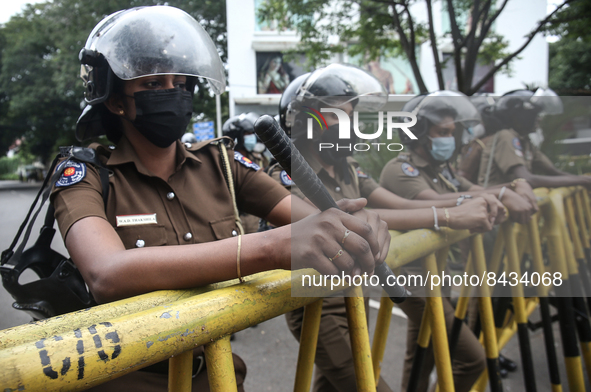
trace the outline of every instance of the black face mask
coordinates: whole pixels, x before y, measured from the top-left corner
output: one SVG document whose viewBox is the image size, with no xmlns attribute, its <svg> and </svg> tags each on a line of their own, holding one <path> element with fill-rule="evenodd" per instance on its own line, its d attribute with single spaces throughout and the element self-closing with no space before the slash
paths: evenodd
<svg viewBox="0 0 591 392">
<path fill-rule="evenodd" d="M 356 142 L 356 138 L 352 130 L 352 138 L 348 140 L 339 140 L 339 124 L 335 124 L 328 127 L 321 135 L 319 143 L 332 143 L 335 147 L 330 149 L 322 149 L 319 153 L 320 157 L 326 164 L 335 165 L 347 157 L 353 155 L 353 146 Z M 339 148 L 337 152 L 336 146 L 339 144 L 348 146 L 351 144 L 351 151 L 347 148 Z"/>
<path fill-rule="evenodd" d="M 184 134 L 192 116 L 192 94 L 188 91 L 181 90 L 176 89 L 154 90 L 141 91 L 134 93 L 136 112 L 136 118 L 131 122 L 141 134 L 153 144 L 161 148 L 165 148 L 169 146 L 177 140 Z"/>
</svg>

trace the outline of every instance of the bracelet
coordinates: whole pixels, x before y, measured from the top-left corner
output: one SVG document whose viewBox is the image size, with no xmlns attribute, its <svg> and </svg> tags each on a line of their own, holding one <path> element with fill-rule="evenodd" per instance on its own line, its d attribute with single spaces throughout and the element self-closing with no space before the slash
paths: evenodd
<svg viewBox="0 0 591 392">
<path fill-rule="evenodd" d="M 472 196 L 470 195 L 460 195 L 457 200 L 456 205 L 456 206 L 460 206 L 465 199 L 472 199 Z"/>
<path fill-rule="evenodd" d="M 434 215 L 434 228 L 436 231 L 440 231 L 440 228 L 438 224 L 438 220 L 436 208 L 435 206 L 430 207 L 432 208 Z"/>
<path fill-rule="evenodd" d="M 241 239 L 242 235 L 239 235 L 238 238 L 237 258 L 237 275 L 240 282 L 243 283 L 245 282 L 244 278 L 241 275 L 241 268 L 240 270 L 241 262 L 241 258 L 240 260 L 241 252 Z"/>
<path fill-rule="evenodd" d="M 450 220 L 449 212 L 447 208 L 445 208 L 444 211 L 445 216 L 446 220 L 446 227 L 449 227 L 449 218 Z"/>
<path fill-rule="evenodd" d="M 527 182 L 527 180 L 523 178 L 518 178 L 516 179 L 515 179 L 511 182 L 510 187 L 513 190 L 515 190 L 516 187 L 518 182 Z"/>
<path fill-rule="evenodd" d="M 503 186 L 500 191 L 498 196 L 498 200 L 501 201 L 504 194 L 507 188 L 506 186 Z"/>
</svg>

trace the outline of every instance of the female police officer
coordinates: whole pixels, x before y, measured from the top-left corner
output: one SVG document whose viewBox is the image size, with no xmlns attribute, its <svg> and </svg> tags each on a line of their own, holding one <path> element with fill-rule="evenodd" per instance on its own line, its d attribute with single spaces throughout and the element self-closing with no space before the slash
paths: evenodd
<svg viewBox="0 0 591 392">
<path fill-rule="evenodd" d="M 444 225 L 457 229 L 490 230 L 497 215 L 498 202 L 492 197 L 478 198 L 456 208 L 456 201 L 419 201 L 407 200 L 381 187 L 363 171 L 351 156 L 353 148 L 345 146 L 354 141 L 339 139 L 340 121 L 347 121 L 336 113 L 343 113 L 348 119 L 355 116 L 354 111 L 379 111 L 388 98 L 385 89 L 375 77 L 356 67 L 342 64 L 332 64 L 295 79 L 285 91 L 280 102 L 280 123 L 336 201 L 345 197 L 366 197 L 370 206 L 387 222 L 390 229 L 407 230 Z M 317 369 L 315 374 L 314 391 L 356 391 L 352 357 L 343 297 L 324 298 L 315 362 Z M 303 308 L 286 314 L 288 326 L 298 340 L 302 326 Z M 291 180 L 279 170 L 275 170 L 281 182 L 292 190 L 295 195 L 303 197 L 302 193 L 291 185 Z M 378 382 L 378 391 L 391 391 L 383 379 Z M 318 122 L 310 121 L 312 126 L 308 127 L 306 121 L 318 116 Z M 331 149 L 319 149 L 321 145 L 334 145 Z M 346 147 L 337 149 L 333 147 L 339 144 Z M 435 217 L 431 205 L 436 207 Z M 445 215 L 445 210 L 450 215 L 448 220 Z"/>
<path fill-rule="evenodd" d="M 226 150 L 218 144 L 181 144 L 179 140 L 191 118 L 192 95 L 197 77 L 206 79 L 215 93 L 222 93 L 225 84 L 223 67 L 212 40 L 191 16 L 173 7 L 155 6 L 123 10 L 104 19 L 93 30 L 80 56 L 88 106 L 79 120 L 76 132 L 79 140 L 105 134 L 117 147 L 95 146 L 98 157 L 109 170 L 108 199 L 104 203 L 99 169 L 81 162 L 66 162 L 62 177 L 56 182 L 51 198 L 62 235 L 71 256 L 98 302 L 107 302 L 155 290 L 187 288 L 235 278 L 270 269 L 309 266 L 328 274 L 346 272 L 356 274 L 372 271 L 376 262 L 383 262 L 390 239 L 384 223 L 363 213 L 364 220 L 355 217 L 356 211 L 363 207 L 364 201 L 347 201 L 340 206 L 353 216 L 336 210 L 314 215 L 288 227 L 280 228 L 272 232 L 241 236 L 227 175 L 235 190 L 237 208 L 265 218 L 279 226 L 291 222 L 291 207 L 289 194 L 262 172 L 255 171 L 245 162 L 233 159 L 223 161 Z M 136 372 L 109 383 L 107 390 L 164 390 L 167 376 Z M 194 388 L 206 382 L 202 371 L 194 380 Z M 342 256 L 333 262 L 328 258 L 342 249 Z M 340 244 L 346 230 L 350 230 L 349 241 Z M 291 238 L 297 239 L 302 246 L 291 248 Z"/>
<path fill-rule="evenodd" d="M 528 199 L 506 188 L 486 189 L 476 186 L 464 178 L 455 174 L 449 163 L 455 150 L 455 139 L 464 128 L 476 126 L 481 120 L 476 107 L 461 93 L 443 90 L 415 97 L 405 104 L 403 111 L 414 113 L 418 121 L 410 129 L 418 140 L 411 140 L 403 132 L 399 132 L 401 141 L 409 147 L 409 152 L 401 154 L 386 164 L 381 173 L 380 184 L 389 190 L 409 199 L 434 201 L 453 200 L 460 204 L 466 199 L 488 192 L 503 202 L 510 212 L 510 218 L 525 224 L 537 206 L 530 203 Z M 485 354 L 477 339 L 467 326 L 463 325 L 457 343 L 453 364 L 455 390 L 460 391 L 468 391 L 484 369 L 485 365 Z M 408 288 L 414 295 L 400 307 L 409 317 L 407 333 L 407 346 L 402 384 L 405 390 L 408 385 L 416 349 L 422 315 L 425 305 L 425 289 L 416 286 Z M 435 364 L 430 346 L 421 367 L 417 391 L 427 391 L 429 382 L 428 376 Z M 421 259 L 403 266 L 403 272 L 409 274 L 422 274 Z M 448 332 L 453 322 L 454 309 L 446 298 L 443 302 Z"/>
</svg>

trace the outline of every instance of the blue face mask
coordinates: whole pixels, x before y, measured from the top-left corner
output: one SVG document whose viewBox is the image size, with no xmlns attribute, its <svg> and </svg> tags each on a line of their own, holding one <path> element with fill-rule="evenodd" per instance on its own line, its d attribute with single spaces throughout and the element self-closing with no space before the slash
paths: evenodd
<svg viewBox="0 0 591 392">
<path fill-rule="evenodd" d="M 248 135 L 244 136 L 244 146 L 247 151 L 252 152 L 257 142 L 257 138 L 256 135 L 252 134 L 250 135 Z"/>
<path fill-rule="evenodd" d="M 452 156 L 455 150 L 455 137 L 445 137 L 433 138 L 429 137 L 432 143 L 431 151 L 429 151 L 432 157 L 437 161 L 441 162 L 445 162 L 449 160 Z"/>
</svg>

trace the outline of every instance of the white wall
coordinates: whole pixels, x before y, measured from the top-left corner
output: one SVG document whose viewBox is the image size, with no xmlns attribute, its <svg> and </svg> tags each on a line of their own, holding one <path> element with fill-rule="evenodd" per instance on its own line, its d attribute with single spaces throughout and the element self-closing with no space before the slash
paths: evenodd
<svg viewBox="0 0 591 392">
<path fill-rule="evenodd" d="M 295 33 L 255 32 L 255 0 L 227 0 L 228 52 L 228 65 L 230 93 L 230 114 L 233 115 L 244 107 L 250 110 L 257 105 L 275 108 L 279 99 L 277 95 L 257 95 L 256 82 L 256 51 L 281 51 L 291 47 L 299 41 Z M 545 38 L 539 34 L 513 64 L 514 73 L 510 76 L 498 74 L 495 77 L 495 93 L 500 94 L 515 89 L 524 88 L 523 83 L 532 83 L 542 86 L 547 86 L 548 70 L 548 47 Z M 510 0 L 495 24 L 496 31 L 510 41 L 509 50 L 514 50 L 523 44 L 525 35 L 546 15 L 546 0 Z M 436 90 L 438 86 L 430 42 L 422 45 L 420 49 L 420 68 L 425 82 L 429 90 Z M 442 28 L 442 19 L 441 14 L 442 2 L 433 2 L 434 21 L 436 33 L 440 36 Z M 424 2 L 417 2 L 410 10 L 418 21 L 427 21 L 426 8 Z M 439 49 L 451 45 L 443 39 L 439 39 Z"/>
<path fill-rule="evenodd" d="M 228 78 L 230 89 L 229 95 L 230 109 L 230 116 L 234 115 L 235 105 L 234 103 L 236 98 L 256 96 L 256 54 L 252 47 L 252 41 L 255 30 L 255 9 L 254 0 L 226 0 L 227 14 L 228 50 Z"/>
<path fill-rule="evenodd" d="M 254 0 L 227 0 L 228 57 L 230 116 L 250 111 L 273 114 L 277 112 L 280 95 L 276 94 L 257 94 L 256 53 L 268 51 L 284 51 L 293 47 L 300 40 L 294 32 L 255 31 L 255 24 L 256 20 Z"/>
<path fill-rule="evenodd" d="M 546 88 L 548 77 L 548 45 L 543 35 L 538 34 L 521 54 L 512 63 L 513 73 L 509 76 L 498 72 L 495 76 L 495 93 L 499 95 L 511 90 L 524 88 L 524 83 L 535 84 Z M 538 21 L 546 17 L 547 9 L 547 0 L 509 0 L 505 8 L 493 26 L 495 31 L 509 41 L 508 51 L 512 52 L 520 47 L 525 41 L 525 36 L 536 26 Z M 429 91 L 437 90 L 438 86 L 430 41 L 420 46 L 420 67 L 423 78 Z M 442 29 L 442 2 L 433 2 L 434 25 L 436 34 L 440 37 Z M 417 21 L 427 22 L 426 6 L 423 2 L 418 2 L 410 9 Z M 441 56 L 442 47 L 450 48 L 451 43 L 443 39 L 437 38 Z"/>
<path fill-rule="evenodd" d="M 543 35 L 538 34 L 520 55 L 521 59 L 516 60 L 512 63 L 514 72 L 512 76 L 497 74 L 495 78 L 495 87 L 496 93 L 501 94 L 511 90 L 525 88 L 523 83 L 534 84 L 546 87 L 548 79 L 548 43 Z M 514 0 L 508 2 L 507 6 L 500 15 L 495 26 L 498 33 L 506 37 L 511 37 L 509 50 L 513 51 L 519 48 L 525 41 L 525 36 L 536 26 L 538 22 L 546 17 L 547 9 L 547 0 Z"/>
</svg>

